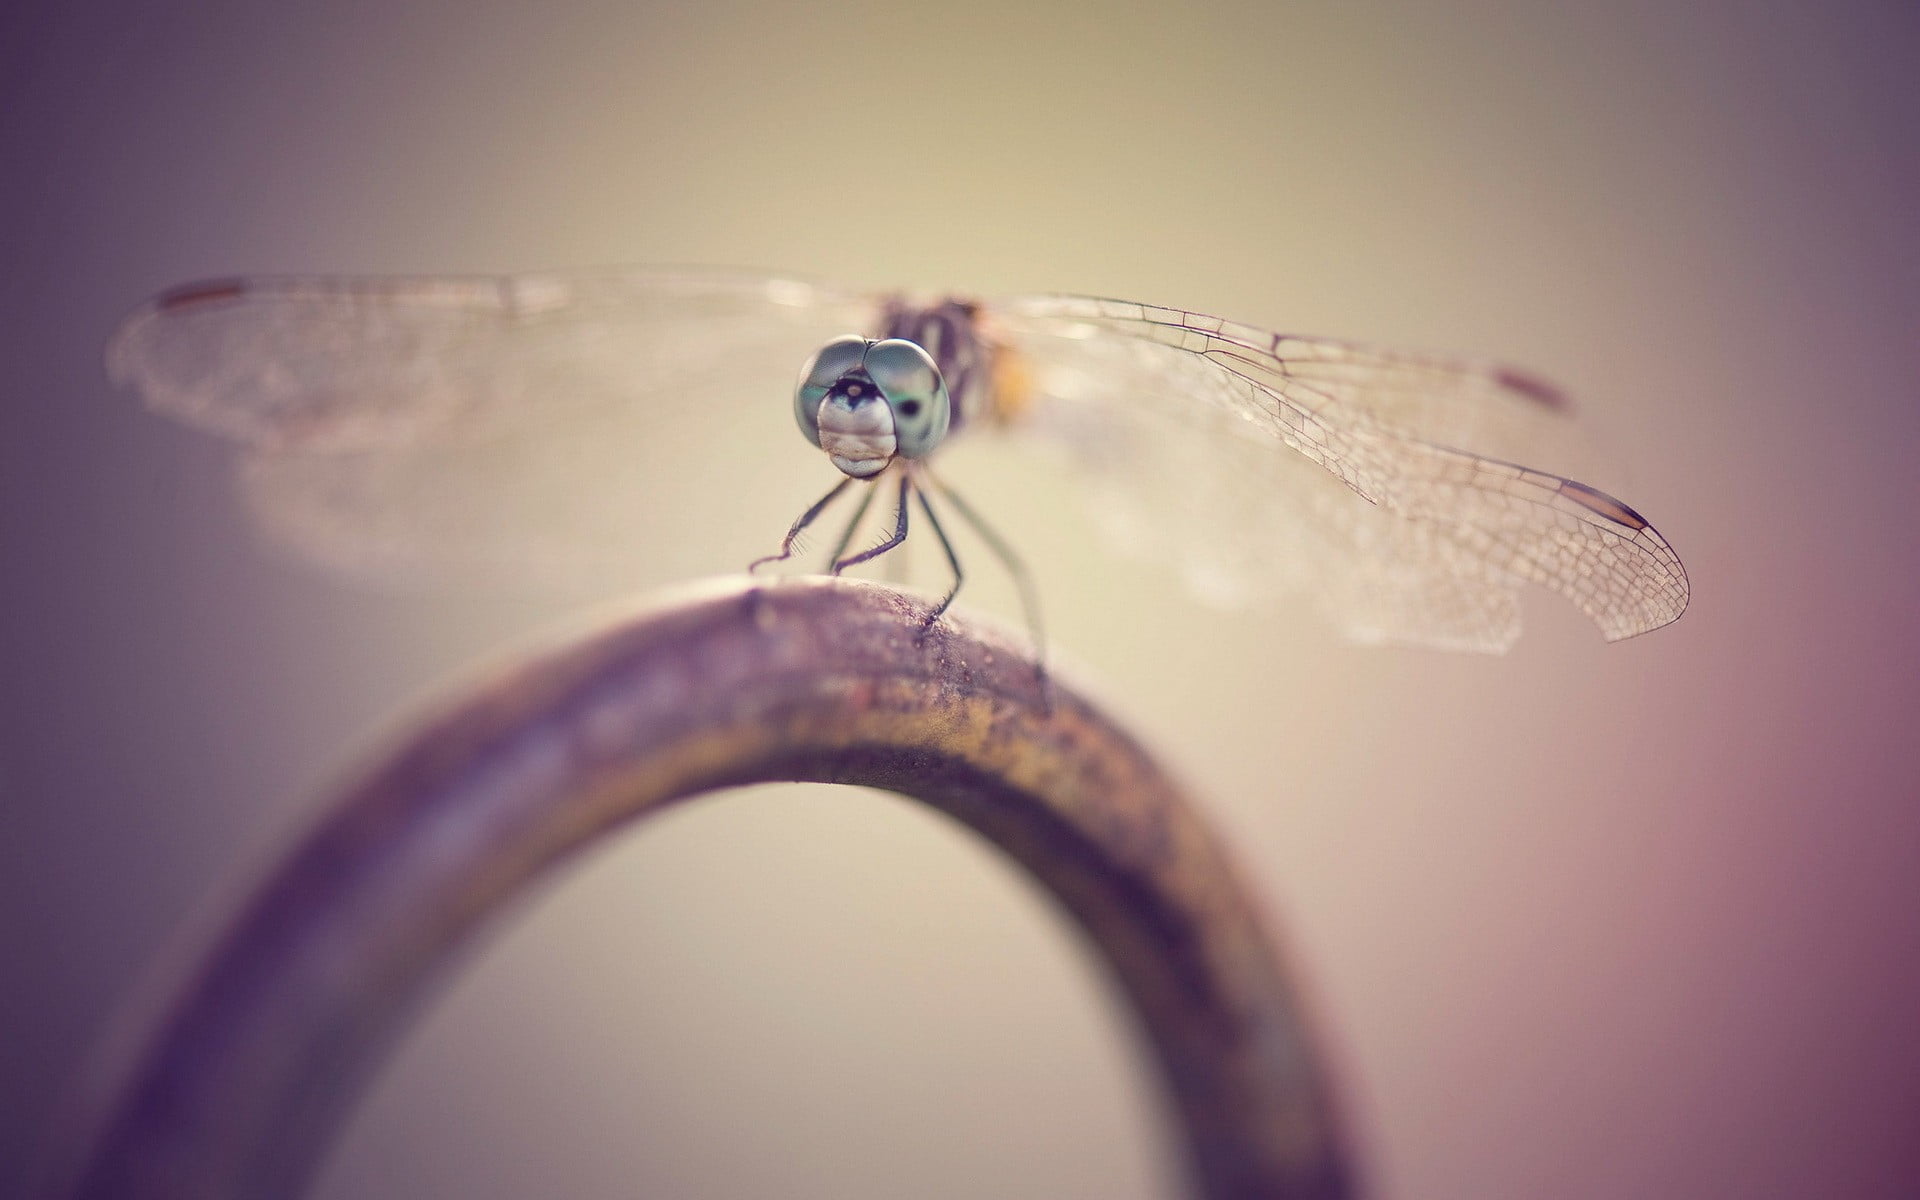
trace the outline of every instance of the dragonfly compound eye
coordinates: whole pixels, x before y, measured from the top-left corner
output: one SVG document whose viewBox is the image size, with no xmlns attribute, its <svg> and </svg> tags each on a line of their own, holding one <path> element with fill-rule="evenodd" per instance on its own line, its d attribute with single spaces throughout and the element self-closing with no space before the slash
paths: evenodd
<svg viewBox="0 0 1920 1200">
<path fill-rule="evenodd" d="M 820 405 L 834 385 L 847 375 L 859 372 L 870 340 L 850 335 L 831 340 L 811 357 L 802 369 L 795 396 L 795 417 L 804 435 L 817 447 L 821 445 L 818 415 Z"/>
<path fill-rule="evenodd" d="M 865 351 L 864 369 L 891 409 L 899 454 L 908 458 L 923 458 L 939 445 L 948 430 L 950 419 L 950 400 L 942 374 L 926 351 L 912 341 L 889 339 L 874 343 Z"/>
</svg>

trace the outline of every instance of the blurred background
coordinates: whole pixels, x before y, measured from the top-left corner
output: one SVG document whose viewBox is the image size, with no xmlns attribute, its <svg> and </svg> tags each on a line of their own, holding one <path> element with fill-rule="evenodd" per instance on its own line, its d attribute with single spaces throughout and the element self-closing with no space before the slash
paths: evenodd
<svg viewBox="0 0 1920 1200">
<path fill-rule="evenodd" d="M 1649 515 L 1686 560 L 1696 599 L 1680 624 L 1614 647 L 1551 595 L 1528 597 L 1528 634 L 1502 659 L 1347 646 L 1293 599 L 1222 617 L 1191 602 L 1169 571 L 1106 553 L 1065 477 L 956 462 L 977 506 L 1002 518 L 1036 566 L 1059 656 L 1181 775 L 1234 846 L 1312 994 L 1376 1191 L 1385 1197 L 1908 1197 L 1920 1188 L 1920 753 L 1920 554 L 1913 455 L 1920 424 L 1920 11 L 1908 4 L 860 5 L 384 2 L 156 5 L 24 0 L 0 17 L 0 994 L 0 1195 L 24 1183 L 58 1105 L 118 1009 L 315 816 L 331 785 L 420 703 L 568 617 L 570 603 L 507 589 L 390 593 L 327 574 L 262 544 L 235 495 L 230 448 L 146 413 L 104 378 L 100 351 L 116 320 L 158 287 L 237 272 L 470 272 L 667 261 L 759 265 L 874 285 L 1091 292 L 1196 308 L 1272 327 L 1499 357 L 1565 383 L 1626 476 L 1595 480 Z M 320 1197 L 1170 1197 L 1180 1179 L 1150 1075 L 1092 961 L 1034 889 L 946 821 L 884 794 L 787 786 L 690 804 L 592 856 L 511 916 L 389 1063 L 324 1169 Z M 634 519 L 630 538 L 651 582 L 735 571 L 831 480 L 775 394 L 764 402 L 793 465 L 699 479 Z M 1010 617 L 1010 591 L 984 563 L 965 603 Z"/>
</svg>

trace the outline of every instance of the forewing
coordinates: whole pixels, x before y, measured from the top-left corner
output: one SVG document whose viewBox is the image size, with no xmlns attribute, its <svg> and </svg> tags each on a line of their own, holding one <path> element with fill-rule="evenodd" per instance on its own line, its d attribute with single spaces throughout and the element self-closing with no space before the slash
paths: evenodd
<svg viewBox="0 0 1920 1200">
<path fill-rule="evenodd" d="M 1501 651 L 1519 634 L 1518 585 L 1539 582 L 1573 601 L 1613 641 L 1677 619 L 1688 598 L 1685 573 L 1665 540 L 1632 509 L 1584 483 L 1512 464 L 1564 452 L 1568 444 L 1565 400 L 1544 385 L 1503 368 L 1279 334 L 1176 310 L 1079 297 L 1025 297 L 991 305 L 992 335 L 1010 354 L 1032 396 L 1031 423 L 1117 485 L 1101 488 L 1095 502 L 1124 527 L 1121 537 L 1160 546 L 1181 558 L 1196 581 L 1217 594 L 1288 586 L 1308 590 L 1336 623 L 1358 638 Z"/>
<path fill-rule="evenodd" d="M 743 477 L 786 469 L 795 471 L 794 504 L 818 474 L 789 416 L 794 373 L 828 337 L 873 329 L 880 305 L 876 296 L 754 274 L 691 270 L 651 270 L 484 278 L 256 279 L 196 284 L 164 294 L 128 319 L 109 346 L 109 369 L 162 412 L 244 442 L 243 484 L 270 534 L 331 565 L 385 576 L 438 575 L 450 568 L 570 579 L 645 557 L 650 532 L 672 513 L 698 523 L 703 502 L 733 497 Z"/>
</svg>

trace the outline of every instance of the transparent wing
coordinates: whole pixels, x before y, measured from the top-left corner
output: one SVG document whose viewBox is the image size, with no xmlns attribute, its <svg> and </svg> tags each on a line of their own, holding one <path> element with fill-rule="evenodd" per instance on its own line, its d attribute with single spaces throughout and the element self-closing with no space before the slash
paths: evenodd
<svg viewBox="0 0 1920 1200">
<path fill-rule="evenodd" d="M 1657 531 L 1631 508 L 1588 485 L 1516 463 L 1560 461 L 1573 444 L 1561 396 L 1536 380 L 1496 367 L 1274 333 L 1177 310 L 1093 298 L 1019 297 L 991 305 L 992 335 L 1021 379 L 1003 385 L 1034 400 L 1025 421 L 1110 482 L 1095 494 L 1096 514 L 1124 543 L 1177 555 L 1202 590 L 1227 600 L 1274 588 L 1305 589 L 1337 624 L 1355 637 L 1486 651 L 1502 651 L 1518 636 L 1520 584 L 1538 582 L 1570 599 L 1614 641 L 1676 620 L 1687 603 L 1687 580 L 1678 558 Z"/>
<path fill-rule="evenodd" d="M 755 274 L 691 269 L 458 278 L 268 278 L 213 281 L 172 289 L 138 311 L 121 326 L 108 349 L 113 377 L 140 388 L 154 407 L 188 422 L 259 446 L 347 449 L 435 438 L 472 439 L 613 403 L 626 405 L 737 370 L 738 357 L 770 344 L 803 347 L 779 379 L 783 390 L 820 329 L 868 329 L 877 310 L 871 296 Z"/>
<path fill-rule="evenodd" d="M 162 412 L 244 443 L 241 479 L 269 534 L 330 565 L 389 578 L 480 568 L 482 574 L 547 575 L 560 582 L 639 562 L 671 540 L 649 536 L 673 514 L 704 527 L 699 507 L 764 497 L 739 481 L 793 473 L 793 486 L 748 546 L 722 551 L 746 562 L 822 475 L 791 427 L 789 399 L 795 372 L 820 343 L 838 334 L 869 332 L 880 310 L 878 296 L 755 274 L 698 270 L 640 270 L 485 278 L 261 278 L 200 283 L 166 293 L 127 319 L 109 346 L 109 370 Z M 707 571 L 739 565 L 716 557 Z"/>
</svg>

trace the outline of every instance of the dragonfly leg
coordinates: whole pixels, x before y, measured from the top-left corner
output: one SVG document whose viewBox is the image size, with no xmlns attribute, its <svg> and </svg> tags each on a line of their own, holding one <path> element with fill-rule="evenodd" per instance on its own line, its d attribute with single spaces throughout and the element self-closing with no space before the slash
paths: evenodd
<svg viewBox="0 0 1920 1200">
<path fill-rule="evenodd" d="M 1045 636 L 1037 593 L 1026 565 L 1008 543 L 957 493 L 923 468 L 924 475 L 998 557 L 1015 581 L 1034 643 L 1036 661 L 1043 685 L 1050 698 L 1051 690 L 1045 670 Z"/>
<path fill-rule="evenodd" d="M 912 559 L 915 543 L 910 538 L 896 550 L 885 556 L 882 577 L 889 585 L 897 588 L 903 587 L 912 575 Z"/>
<path fill-rule="evenodd" d="M 800 534 L 853 480 L 849 477 L 842 480 L 801 515 L 787 533 L 777 554 L 760 558 L 749 564 L 748 573 L 754 573 L 760 567 L 769 563 L 784 561 L 791 557 L 794 545 Z"/>
<path fill-rule="evenodd" d="M 856 555 L 835 561 L 830 572 L 836 576 L 848 567 L 868 561 L 899 545 L 906 539 L 908 528 L 909 495 L 910 483 L 909 477 L 902 473 L 898 497 L 896 527 L 893 534 L 879 544 Z"/>
<path fill-rule="evenodd" d="M 833 566 L 842 557 L 877 495 L 878 487 L 874 486 L 868 488 L 842 532 L 826 561 L 830 573 L 837 573 Z"/>
<path fill-rule="evenodd" d="M 921 487 L 913 490 L 930 525 L 936 535 L 950 565 L 954 578 L 952 586 L 944 596 L 927 619 L 925 627 L 929 629 L 952 604 L 964 581 L 964 573 L 957 556 L 933 508 L 927 489 Z"/>
</svg>

